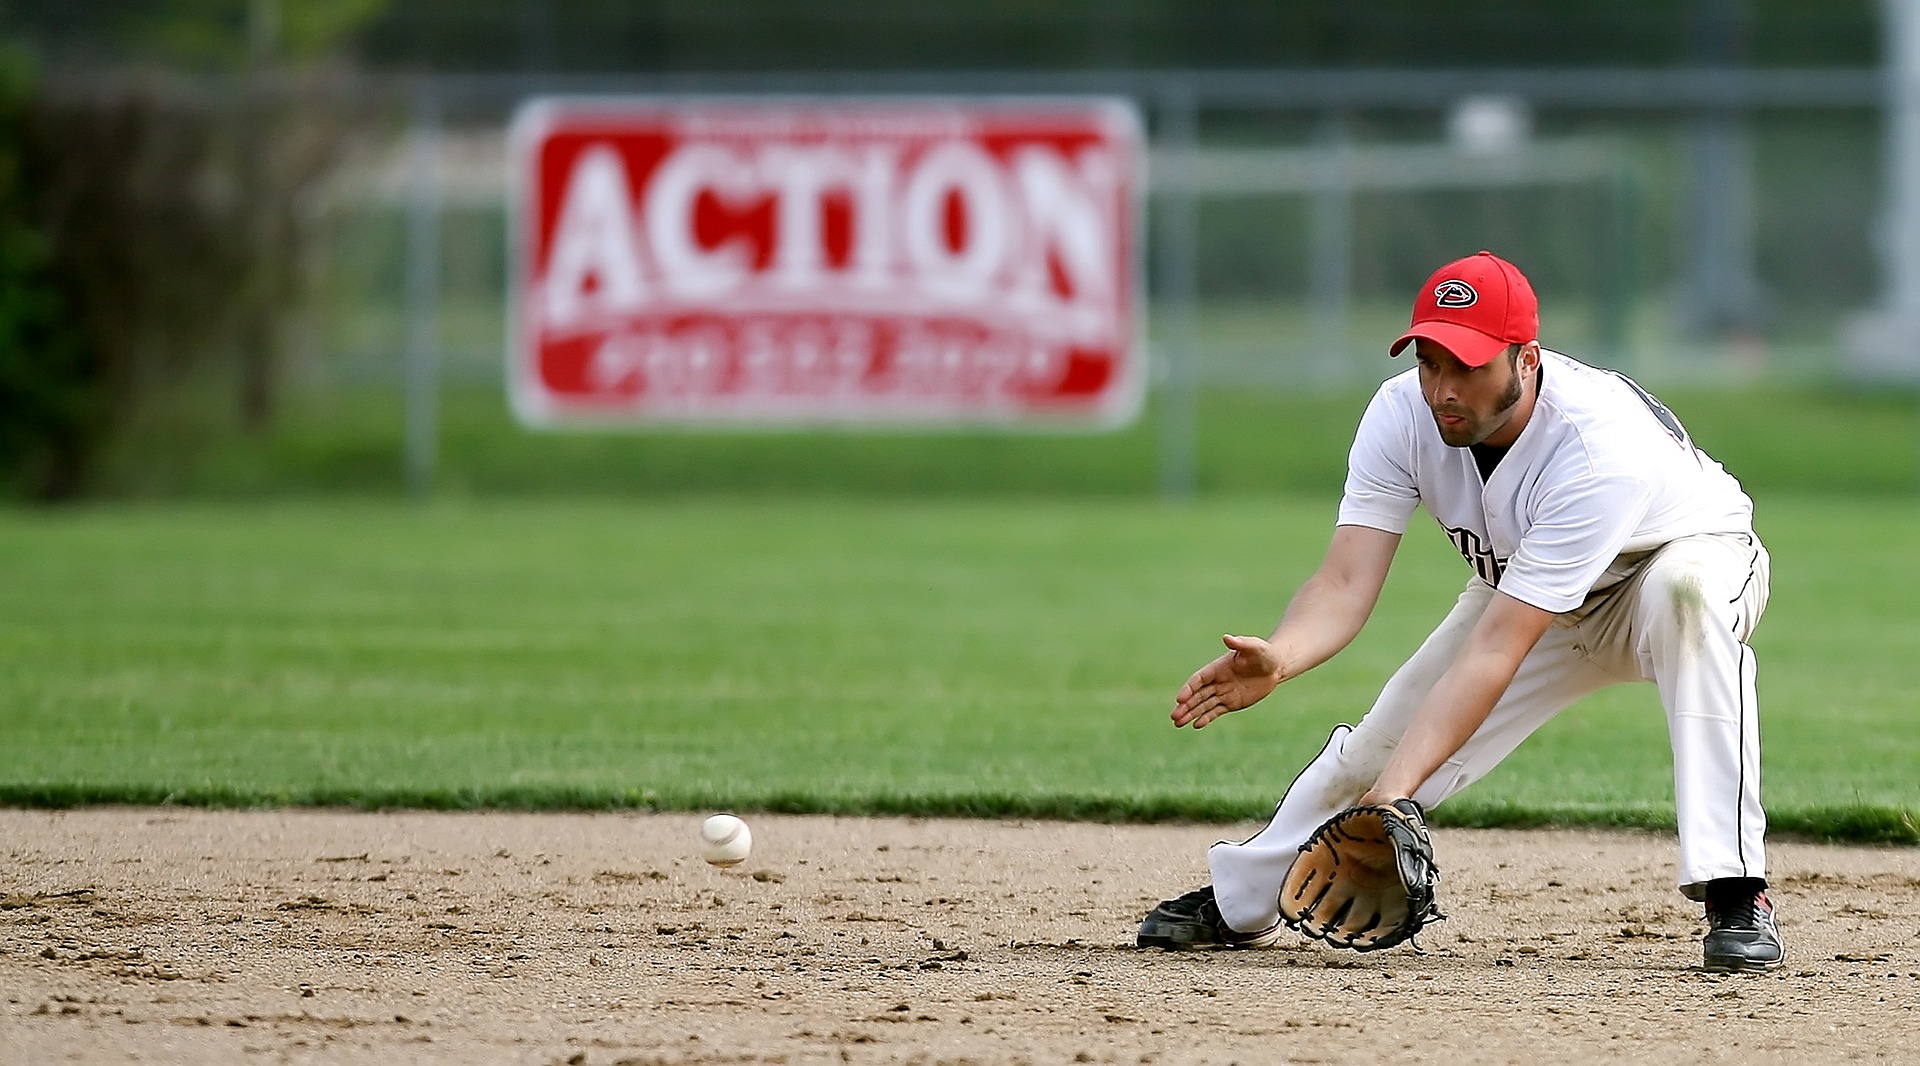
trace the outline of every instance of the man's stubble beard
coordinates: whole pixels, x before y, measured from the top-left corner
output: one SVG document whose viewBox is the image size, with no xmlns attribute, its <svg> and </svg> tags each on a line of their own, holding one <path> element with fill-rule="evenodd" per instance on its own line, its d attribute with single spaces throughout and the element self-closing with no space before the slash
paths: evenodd
<svg viewBox="0 0 1920 1066">
<path fill-rule="evenodd" d="M 1461 427 L 1474 435 L 1456 443 L 1445 426 L 1438 422 L 1438 412 L 1433 412 L 1444 444 L 1454 447 L 1469 447 L 1483 442 L 1485 438 L 1506 425 L 1508 420 L 1499 418 L 1504 414 L 1509 414 L 1524 395 L 1517 363 L 1513 364 L 1508 386 L 1501 396 L 1496 409 L 1483 420 L 1474 422 L 1470 427 Z M 1491 424 L 1491 428 L 1482 428 Z"/>
</svg>

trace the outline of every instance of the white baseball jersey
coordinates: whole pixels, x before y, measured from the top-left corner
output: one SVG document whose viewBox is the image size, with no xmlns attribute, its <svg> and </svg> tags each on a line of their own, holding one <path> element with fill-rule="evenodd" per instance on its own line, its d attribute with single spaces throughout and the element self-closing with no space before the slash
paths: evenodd
<svg viewBox="0 0 1920 1066">
<path fill-rule="evenodd" d="M 1520 601 L 1557 614 L 1575 609 L 1595 590 L 1625 575 L 1612 563 L 1624 554 L 1651 550 L 1684 535 L 1751 532 L 1752 502 L 1735 479 L 1692 443 L 1673 413 L 1628 377 L 1543 349 L 1537 405 L 1520 435 L 1485 483 L 1470 449 L 1445 444 L 1421 392 L 1416 367 L 1383 382 L 1356 431 L 1338 522 L 1403 534 L 1417 504 L 1425 507 L 1482 579 Z"/>
<path fill-rule="evenodd" d="M 1579 698 L 1634 678 L 1655 682 L 1668 713 L 1680 844 L 1679 886 L 1697 901 L 1714 878 L 1763 876 L 1766 869 L 1754 657 L 1745 641 L 1766 606 L 1769 557 L 1751 529 L 1752 503 L 1733 478 L 1692 444 L 1673 414 L 1626 377 L 1543 350 L 1540 392 L 1526 427 L 1484 483 L 1471 449 L 1446 446 L 1420 391 L 1417 367 L 1384 382 L 1362 416 L 1338 521 L 1402 534 L 1416 506 L 1425 506 L 1476 570 L 1452 610 L 1389 681 L 1359 724 L 1337 726 L 1323 751 L 1294 780 L 1265 828 L 1244 842 L 1220 842 L 1208 850 L 1217 906 L 1231 928 L 1252 933 L 1278 924 L 1277 895 L 1302 844 L 1329 816 L 1359 800 L 1377 778 L 1440 678 L 1454 665 L 1498 591 L 1561 616 L 1531 648 L 1487 717 L 1413 796 L 1431 809 L 1484 775 L 1535 730 Z"/>
</svg>

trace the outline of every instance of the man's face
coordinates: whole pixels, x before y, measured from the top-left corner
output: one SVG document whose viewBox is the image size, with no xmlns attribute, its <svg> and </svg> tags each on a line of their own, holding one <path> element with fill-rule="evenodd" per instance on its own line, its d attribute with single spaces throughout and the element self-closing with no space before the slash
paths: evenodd
<svg viewBox="0 0 1920 1066">
<path fill-rule="evenodd" d="M 1442 346 L 1425 339 L 1415 341 L 1422 394 L 1430 408 L 1443 441 L 1452 447 L 1464 447 L 1483 442 L 1507 427 L 1523 394 L 1522 379 L 1515 355 L 1502 355 L 1479 367 L 1469 367 Z"/>
</svg>

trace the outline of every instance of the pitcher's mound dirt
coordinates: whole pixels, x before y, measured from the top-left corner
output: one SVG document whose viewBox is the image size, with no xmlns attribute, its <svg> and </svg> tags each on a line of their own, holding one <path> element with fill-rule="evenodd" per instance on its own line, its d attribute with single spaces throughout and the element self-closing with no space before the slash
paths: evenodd
<svg viewBox="0 0 1920 1066">
<path fill-rule="evenodd" d="M 1699 910 L 1672 889 L 1674 844 L 1667 836 L 1601 832 L 1437 831 L 1445 921 L 1420 936 L 1420 948 L 1361 955 L 1298 941 L 1266 951 L 1190 954 L 1134 950 L 1133 930 L 1152 903 L 1205 882 L 1204 846 L 1255 826 L 1146 826 L 749 815 L 757 846 L 747 862 L 723 871 L 694 856 L 698 815 L 392 814 L 101 809 L 66 812 L 0 811 L 0 1058 L 7 1062 L 631 1063 L 1445 1063 L 1914 1061 L 1920 1025 L 1920 850 L 1775 843 L 1772 869 L 1789 959 L 1771 975 L 1715 976 L 1699 971 Z"/>
</svg>

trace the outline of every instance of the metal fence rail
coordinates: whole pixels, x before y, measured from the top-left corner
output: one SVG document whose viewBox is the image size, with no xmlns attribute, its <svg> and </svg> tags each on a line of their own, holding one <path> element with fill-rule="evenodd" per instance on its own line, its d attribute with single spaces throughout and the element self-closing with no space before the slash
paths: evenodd
<svg viewBox="0 0 1920 1066">
<path fill-rule="evenodd" d="M 499 134 L 514 106 L 533 95 L 1119 95 L 1133 99 L 1147 117 L 1152 146 L 1148 279 L 1163 488 L 1173 496 L 1190 490 L 1195 392 L 1209 383 L 1276 389 L 1340 385 L 1388 369 L 1351 357 L 1355 335 L 1372 338 L 1404 312 L 1404 295 L 1433 264 L 1489 243 L 1518 248 L 1544 289 L 1553 325 L 1586 355 L 1652 376 L 1781 373 L 1844 376 L 1854 371 L 1840 338 L 1899 281 L 1881 279 L 1900 254 L 1872 237 L 1908 177 L 1885 170 L 1888 124 L 1898 117 L 1898 80 L 1879 70 L 1697 69 L 963 72 L 568 75 L 483 74 L 344 83 L 331 90 L 406 101 L 416 133 L 343 182 L 335 203 L 346 227 L 394 227 L 409 237 L 363 240 L 361 254 L 402 255 L 405 263 L 348 266 L 360 276 L 406 278 L 404 286 L 369 284 L 331 314 L 394 322 L 388 332 L 360 327 L 355 344 L 317 346 L 412 383 L 409 468 L 420 485 L 431 482 L 431 394 L 446 373 L 474 381 L 497 375 L 500 332 L 484 326 L 501 301 L 505 278 L 466 262 L 460 280 L 442 272 L 450 240 L 497 228 L 505 191 Z M 1469 101 L 1500 101 L 1519 110 L 1532 126 L 1517 142 L 1485 151 L 1449 138 L 1449 120 Z"/>
</svg>

